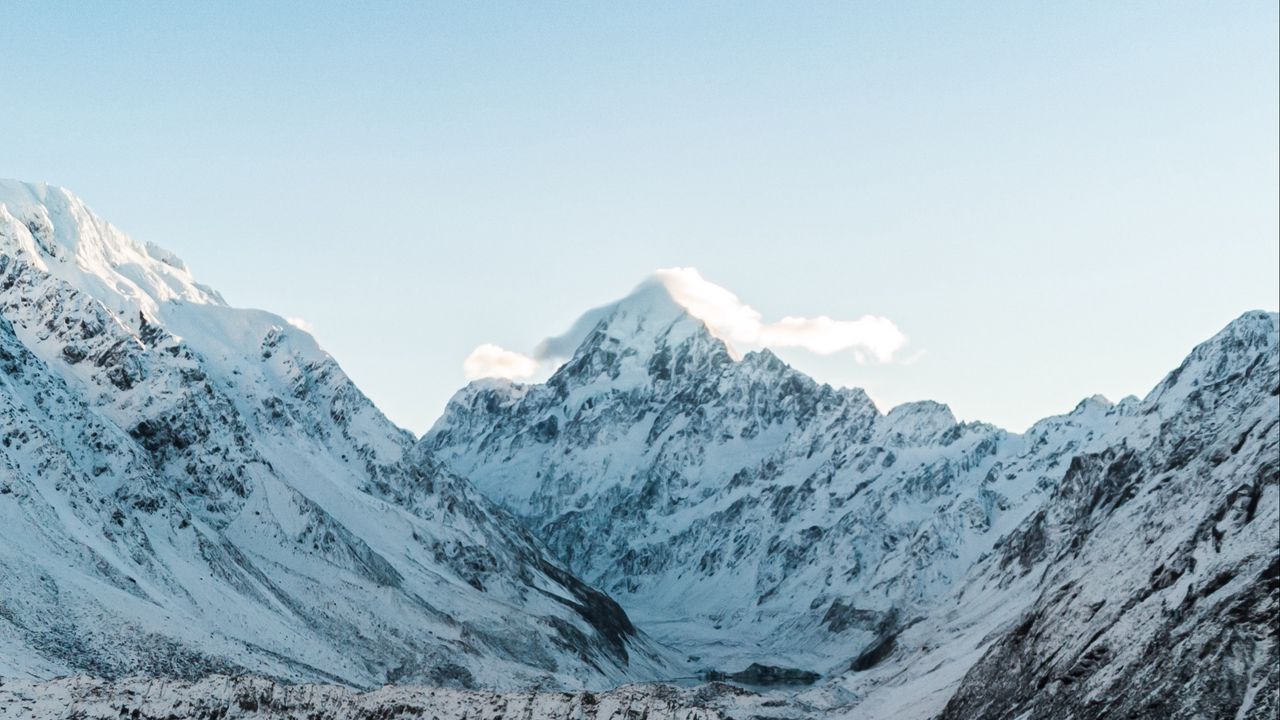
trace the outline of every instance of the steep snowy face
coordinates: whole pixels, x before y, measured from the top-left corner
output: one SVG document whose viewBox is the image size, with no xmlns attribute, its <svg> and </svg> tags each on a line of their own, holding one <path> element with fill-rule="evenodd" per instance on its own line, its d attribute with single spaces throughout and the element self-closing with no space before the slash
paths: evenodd
<svg viewBox="0 0 1280 720">
<path fill-rule="evenodd" d="M 605 685 L 667 673 L 663 659 L 611 599 L 579 581 L 545 553 L 539 543 L 456 475 L 414 449 L 413 437 L 386 420 L 310 336 L 271 313 L 230 308 L 168 252 L 134 241 L 97 217 L 65 189 L 3 181 L 0 185 L 0 588 L 0 674 L 139 673 L 186 676 L 246 670 L 282 678 L 370 685 L 396 681 L 500 687 Z"/>
<path fill-rule="evenodd" d="M 1250 312 L 1198 347 L 1143 400 L 1129 399 L 1120 404 L 1125 419 L 1084 448 L 1065 456 L 1065 472 L 1035 509 L 912 625 L 885 632 L 874 647 L 852 659 L 845 673 L 833 680 L 834 694 L 852 698 L 857 717 L 936 718 L 1275 717 L 1280 678 L 1274 622 L 1280 595 L 1277 548 L 1280 526 L 1280 331 L 1276 314 Z M 1092 398 L 1081 405 L 1086 413 L 1110 414 L 1103 402 Z"/>
<path fill-rule="evenodd" d="M 951 586 L 1003 533 L 1016 526 L 1061 479 L 1074 455 L 1128 420 L 1129 409 L 1090 399 L 1069 415 L 1045 420 L 1020 437 L 983 424 L 958 423 L 946 406 L 929 402 L 906 404 L 883 416 L 863 392 L 820 385 L 765 350 L 735 360 L 728 347 L 654 285 L 587 316 L 592 325 L 565 336 L 582 338 L 572 357 L 543 385 L 519 385 L 487 379 L 460 391 L 420 445 L 516 513 L 577 572 L 615 596 L 651 632 L 710 666 L 727 667 L 761 661 L 826 670 L 908 622 Z"/>
<path fill-rule="evenodd" d="M 120 315 L 137 308 L 154 312 L 161 304 L 177 300 L 201 304 L 226 305 L 220 296 L 211 289 L 196 283 L 182 261 L 171 253 L 150 243 L 139 243 L 93 214 L 81 200 L 64 189 L 43 184 L 0 180 L 0 216 L 7 227 L 4 236 L 8 252 L 20 253 L 34 266 L 88 293 Z"/>
<path fill-rule="evenodd" d="M 944 717 L 1104 718 L 1109 717 L 1275 717 L 1280 708 L 1280 656 L 1275 623 L 1280 604 L 1280 337 L 1276 314 L 1257 312 L 1246 314 L 1200 346 L 1148 396 L 1140 411 L 1150 418 L 1149 433 L 1074 459 L 1067 477 L 1045 504 L 981 570 L 977 584 L 1012 584 L 1029 577 L 1034 596 L 1017 620 L 992 642 L 947 706 Z"/>
</svg>

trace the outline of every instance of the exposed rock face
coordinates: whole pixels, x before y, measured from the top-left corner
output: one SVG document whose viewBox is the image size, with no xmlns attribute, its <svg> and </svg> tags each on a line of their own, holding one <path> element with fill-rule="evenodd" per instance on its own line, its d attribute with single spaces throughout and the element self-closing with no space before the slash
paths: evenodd
<svg viewBox="0 0 1280 720">
<path fill-rule="evenodd" d="M 369 686 L 398 681 L 460 686 L 601 686 L 667 674 L 662 658 L 611 599 L 581 582 L 545 553 L 538 542 L 459 477 L 413 450 L 414 438 L 388 421 L 309 335 L 270 313 L 230 308 L 211 290 L 194 282 L 180 261 L 156 247 L 135 242 L 90 213 L 82 202 L 62 189 L 0 182 L 0 588 L 0 675 L 88 672 L 109 677 L 138 673 L 191 678 L 243 669 L 282 678 Z"/>
</svg>

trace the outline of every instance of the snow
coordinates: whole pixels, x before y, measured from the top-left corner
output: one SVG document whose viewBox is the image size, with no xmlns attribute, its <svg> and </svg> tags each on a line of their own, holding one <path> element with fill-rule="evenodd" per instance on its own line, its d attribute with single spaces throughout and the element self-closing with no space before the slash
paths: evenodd
<svg viewBox="0 0 1280 720">
<path fill-rule="evenodd" d="M 569 358 L 545 384 L 482 379 L 459 391 L 436 426 L 419 441 L 387 420 L 303 328 L 271 312 L 230 307 L 169 252 L 128 238 L 61 188 L 0 180 L 0 588 L 0 713 L 54 717 L 73 702 L 89 717 L 115 717 L 124 700 L 161 716 L 182 701 L 228 707 L 246 717 L 290 717 L 323 705 L 355 717 L 418 702 L 441 717 L 520 712 L 549 717 L 590 717 L 579 691 L 762 663 L 816 670 L 826 676 L 817 686 L 758 695 L 722 687 L 627 686 L 596 697 L 598 713 L 647 708 L 677 717 L 962 717 L 1000 706 L 1008 717 L 1069 716 L 1099 697 L 1124 703 L 1141 693 L 1244 717 L 1274 710 L 1276 646 L 1238 608 L 1255 607 L 1280 520 L 1277 314 L 1248 312 L 1197 348 L 1145 398 L 1092 398 L 1017 435 L 983 423 L 960 423 L 941 402 L 910 403 L 881 414 L 863 391 L 819 385 L 765 350 L 739 355 L 656 280 L 593 312 L 539 350 L 540 358 Z M 1171 668 L 1208 653 L 1218 659 L 1195 670 L 1203 681 L 1170 686 Z M 290 698 L 293 709 L 232 707 L 244 693 Z M 629 633 L 608 600 L 566 573 L 565 567 L 618 600 L 642 631 Z M 85 673 L 114 678 L 136 673 L 198 680 L 56 678 Z M 865 651 L 892 640 L 882 658 L 855 664 Z"/>
</svg>

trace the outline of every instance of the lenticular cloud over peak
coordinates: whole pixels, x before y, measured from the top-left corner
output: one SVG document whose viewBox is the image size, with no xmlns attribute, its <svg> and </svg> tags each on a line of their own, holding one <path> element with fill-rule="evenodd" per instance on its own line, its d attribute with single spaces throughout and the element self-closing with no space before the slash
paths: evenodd
<svg viewBox="0 0 1280 720">
<path fill-rule="evenodd" d="M 476 348 L 464 362 L 464 373 L 469 380 L 490 377 L 526 379 L 557 366 L 570 356 L 591 330 L 603 319 L 624 308 L 634 312 L 684 312 L 702 322 L 712 334 L 739 350 L 770 348 L 801 348 L 823 356 L 849 350 L 857 362 L 890 363 L 909 340 L 891 319 L 869 314 L 853 320 L 839 320 L 823 315 L 812 317 L 786 316 L 768 323 L 761 313 L 743 301 L 733 292 L 704 278 L 697 269 L 689 267 L 659 269 L 621 300 L 591 310 L 580 317 L 566 333 L 546 338 L 528 355 L 487 343 Z"/>
</svg>

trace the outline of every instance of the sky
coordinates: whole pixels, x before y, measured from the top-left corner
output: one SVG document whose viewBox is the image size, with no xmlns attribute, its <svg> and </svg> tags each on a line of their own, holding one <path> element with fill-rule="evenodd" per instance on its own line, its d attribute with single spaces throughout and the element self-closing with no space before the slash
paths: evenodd
<svg viewBox="0 0 1280 720">
<path fill-rule="evenodd" d="M 65 185 L 123 231 L 172 250 L 231 303 L 300 318 L 390 418 L 420 434 L 466 380 L 464 361 L 486 344 L 524 358 L 588 310 L 621 297 L 660 269 L 688 268 L 758 316 L 757 341 L 790 318 L 888 322 L 901 337 L 886 357 L 863 346 L 810 342 L 778 348 L 781 357 L 824 382 L 863 387 L 883 407 L 921 398 L 947 402 L 957 415 L 1019 430 L 1090 395 L 1144 394 L 1193 347 L 1249 308 L 1276 310 L 1280 293 L 1280 20 L 1276 2 L 987 3 L 860 2 L 432 3 L 70 3 L 6 2 L 0 121 L 0 176 Z"/>
</svg>

